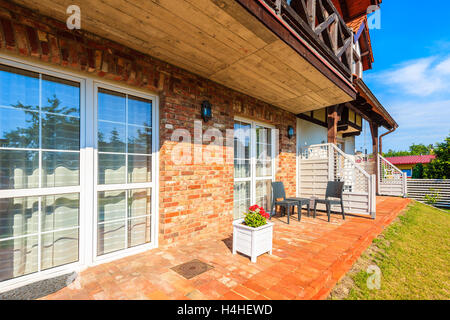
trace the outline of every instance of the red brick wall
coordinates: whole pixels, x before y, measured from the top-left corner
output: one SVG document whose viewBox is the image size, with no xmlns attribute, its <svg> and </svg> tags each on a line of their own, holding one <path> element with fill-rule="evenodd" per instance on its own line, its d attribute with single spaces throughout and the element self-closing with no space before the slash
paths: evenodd
<svg viewBox="0 0 450 320">
<path fill-rule="evenodd" d="M 68 31 L 65 24 L 43 16 L 7 2 L 0 1 L 0 51 L 45 62 L 145 89 L 158 94 L 160 98 L 160 185 L 159 236 L 161 244 L 168 244 L 187 240 L 212 233 L 230 231 L 233 214 L 233 164 L 221 162 L 226 152 L 232 152 L 232 148 L 210 146 L 208 141 L 203 142 L 202 148 L 217 160 L 212 163 L 194 163 L 177 164 L 172 158 L 174 148 L 180 147 L 182 143 L 170 141 L 173 131 L 178 128 L 185 128 L 194 136 L 194 120 L 200 120 L 201 102 L 206 99 L 212 104 L 213 119 L 207 123 L 203 123 L 203 132 L 211 128 L 219 129 L 225 138 L 226 129 L 233 129 L 234 116 L 242 116 L 275 125 L 280 131 L 279 141 L 280 151 L 276 179 L 284 181 L 288 195 L 293 196 L 296 190 L 296 144 L 295 137 L 289 140 L 286 135 L 288 125 L 296 126 L 296 115 L 272 106 L 171 65 L 108 40 L 83 31 Z M 194 146 L 192 142 L 188 146 L 194 154 Z"/>
</svg>

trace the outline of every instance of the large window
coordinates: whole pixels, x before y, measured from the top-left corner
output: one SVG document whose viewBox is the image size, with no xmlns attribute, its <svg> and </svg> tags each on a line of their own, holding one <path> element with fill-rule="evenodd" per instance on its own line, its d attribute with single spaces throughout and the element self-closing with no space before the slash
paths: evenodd
<svg viewBox="0 0 450 320">
<path fill-rule="evenodd" d="M 155 98 L 146 94 L 64 74 L 18 63 L 0 58 L 0 287 L 14 285 L 68 271 L 82 265 L 87 265 L 149 249 L 155 245 L 156 170 L 157 138 L 154 130 L 157 126 Z"/>
<path fill-rule="evenodd" d="M 0 250 L 0 281 L 14 278 L 78 261 L 79 257 L 80 175 L 80 122 L 82 110 L 80 82 L 64 79 L 0 64 Z"/>
<path fill-rule="evenodd" d="M 271 206 L 271 184 L 274 174 L 274 131 L 271 127 L 244 120 L 236 120 L 234 124 L 234 219 L 242 218 L 248 208 L 253 204 L 257 204 L 269 211 Z"/>
<path fill-rule="evenodd" d="M 97 128 L 98 149 L 97 224 L 97 248 L 96 252 L 98 256 L 151 242 L 151 211 L 153 182 L 152 181 L 152 100 L 104 88 L 97 87 Z"/>
</svg>

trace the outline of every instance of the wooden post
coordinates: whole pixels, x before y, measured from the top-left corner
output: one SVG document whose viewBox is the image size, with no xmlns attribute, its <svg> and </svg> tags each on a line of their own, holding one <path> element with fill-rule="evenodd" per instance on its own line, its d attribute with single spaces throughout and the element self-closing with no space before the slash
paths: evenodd
<svg viewBox="0 0 450 320">
<path fill-rule="evenodd" d="M 378 134 L 378 124 L 374 122 L 370 122 L 370 127 L 372 139 L 373 155 L 376 167 L 375 173 L 376 177 L 376 187 L 377 193 L 379 189 L 380 167 L 378 164 L 379 145 Z"/>
<path fill-rule="evenodd" d="M 336 104 L 335 106 L 329 107 L 327 109 L 327 113 L 328 133 L 328 143 L 330 143 L 337 144 L 337 128 L 339 119 L 338 112 L 338 107 Z"/>
</svg>

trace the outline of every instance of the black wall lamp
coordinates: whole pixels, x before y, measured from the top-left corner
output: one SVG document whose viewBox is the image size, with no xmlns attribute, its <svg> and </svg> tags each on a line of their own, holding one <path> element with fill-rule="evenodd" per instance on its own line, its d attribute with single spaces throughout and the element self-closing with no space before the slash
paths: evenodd
<svg viewBox="0 0 450 320">
<path fill-rule="evenodd" d="M 294 128 L 292 126 L 288 126 L 287 133 L 287 137 L 290 139 L 293 137 L 295 132 L 294 133 Z"/>
<path fill-rule="evenodd" d="M 205 121 L 203 122 L 208 122 L 212 117 L 211 105 L 209 101 L 206 100 L 202 102 L 202 106 L 201 111 L 202 119 Z"/>
</svg>

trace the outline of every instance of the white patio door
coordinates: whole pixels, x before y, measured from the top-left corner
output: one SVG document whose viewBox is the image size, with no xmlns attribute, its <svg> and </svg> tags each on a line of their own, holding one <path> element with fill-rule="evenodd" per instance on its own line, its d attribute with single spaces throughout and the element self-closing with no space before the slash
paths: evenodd
<svg viewBox="0 0 450 320">
<path fill-rule="evenodd" d="M 94 167 L 96 172 L 95 197 L 95 230 L 94 250 L 95 260 L 101 259 L 108 256 L 121 255 L 131 248 L 144 245 L 151 246 L 153 241 L 153 233 L 155 224 L 154 217 L 155 182 L 156 178 L 154 153 L 156 146 L 155 136 L 153 130 L 155 124 L 154 109 L 155 102 L 152 97 L 138 93 L 120 89 L 102 84 L 95 84 L 95 115 L 97 120 L 95 127 L 97 140 L 96 147 L 97 153 Z"/>
<path fill-rule="evenodd" d="M 86 221 L 80 209 L 84 206 L 84 190 L 80 187 L 84 182 L 85 167 L 81 160 L 84 146 L 84 121 L 85 117 L 84 92 L 85 81 L 77 78 L 44 71 L 30 67 L 24 68 L 19 64 L 3 64 L 0 60 L 0 283 L 35 274 L 39 275 L 48 271 L 67 267 L 81 262 L 83 258 L 79 251 L 85 246 L 80 226 Z"/>
<path fill-rule="evenodd" d="M 275 140 L 274 130 L 271 126 L 243 119 L 236 119 L 234 123 L 234 219 L 242 218 L 250 206 L 257 203 L 268 211 L 271 209 L 271 183 L 274 178 L 274 151 Z"/>
<path fill-rule="evenodd" d="M 148 249 L 156 246 L 157 166 L 157 98 L 151 95 L 61 73 L 0 58 L 0 290 L 77 269 L 82 266 L 91 265 Z"/>
</svg>

